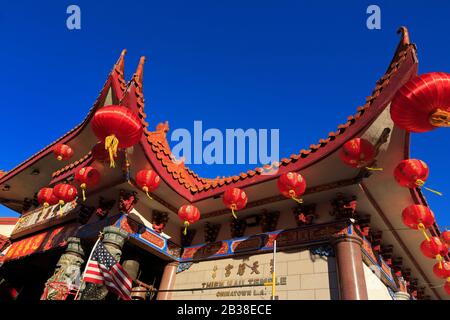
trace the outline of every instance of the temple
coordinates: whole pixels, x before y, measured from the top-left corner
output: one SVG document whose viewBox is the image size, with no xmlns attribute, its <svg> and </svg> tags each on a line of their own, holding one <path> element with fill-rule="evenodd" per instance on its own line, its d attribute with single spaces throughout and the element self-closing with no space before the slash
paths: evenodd
<svg viewBox="0 0 450 320">
<path fill-rule="evenodd" d="M 141 58 L 136 71 L 129 82 L 124 80 L 125 49 L 121 54 L 84 121 L 60 138 L 8 172 L 0 172 L 0 203 L 21 215 L 8 240 L 4 241 L 0 271 L 0 299 L 37 300 L 61 300 L 79 298 L 83 300 L 118 299 L 103 286 L 78 281 L 99 234 L 105 246 L 133 279 L 132 299 L 159 300 L 246 299 L 371 300 L 448 299 L 441 282 L 433 273 L 434 260 L 423 256 L 420 251 L 423 235 L 405 227 L 401 217 L 402 210 L 413 203 L 428 206 L 421 189 L 401 188 L 393 178 L 392 171 L 401 160 L 409 158 L 410 134 L 393 124 L 389 110 L 394 95 L 404 84 L 417 75 L 418 63 L 415 44 L 410 43 L 407 29 L 401 27 L 401 39 L 386 72 L 376 83 L 374 90 L 352 116 L 322 139 L 288 158 L 232 176 L 211 179 L 200 177 L 172 155 L 167 138 L 169 123 L 152 123 L 144 104 L 143 84 L 145 59 Z M 94 114 L 108 104 L 125 106 L 139 118 L 143 133 L 138 143 L 129 149 L 118 149 L 115 168 L 95 158 L 92 150 L 99 140 L 90 127 Z M 73 176 L 81 167 L 92 166 L 101 173 L 100 183 L 86 190 L 86 201 L 79 196 L 68 203 L 43 206 L 37 201 L 37 192 L 44 187 L 53 187 L 61 182 L 77 186 Z M 339 151 L 345 142 L 358 137 L 369 140 L 376 148 L 376 166 L 385 169 L 380 171 L 345 166 L 339 158 Z M 277 178 L 288 172 L 300 172 L 308 184 L 301 203 L 282 196 L 277 188 Z M 243 189 L 248 197 L 247 207 L 238 211 L 236 220 L 222 201 L 223 192 L 232 187 Z M 160 186 L 149 195 L 136 183 L 136 172 L 151 168 L 161 179 Z M 193 204 L 201 213 L 200 219 L 186 228 L 178 216 L 178 209 L 185 204 Z M 53 153 L 56 144 L 70 145 L 75 154 L 68 160 L 58 162 Z M 440 228 L 435 223 L 429 230 L 430 236 L 441 236 Z M 270 284 L 274 277 L 276 286 Z"/>
</svg>

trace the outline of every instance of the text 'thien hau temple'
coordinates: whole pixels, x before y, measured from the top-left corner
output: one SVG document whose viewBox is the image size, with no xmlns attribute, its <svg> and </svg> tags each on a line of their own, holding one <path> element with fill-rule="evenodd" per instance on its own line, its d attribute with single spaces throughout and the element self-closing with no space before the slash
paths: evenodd
<svg viewBox="0 0 450 320">
<path fill-rule="evenodd" d="M 124 51 L 114 66 L 92 108 L 83 122 L 56 141 L 0 177 L 0 202 L 21 215 L 3 255 L 1 294 L 3 299 L 43 299 L 56 300 L 73 299 L 77 290 L 81 300 L 118 299 L 102 285 L 82 284 L 79 289 L 73 280 L 83 271 L 93 246 L 102 231 L 104 245 L 120 262 L 133 280 L 132 298 L 137 299 L 271 299 L 271 287 L 266 285 L 272 278 L 274 240 L 276 240 L 276 299 L 448 299 L 441 282 L 433 273 L 434 260 L 423 256 L 419 249 L 423 236 L 405 227 L 401 217 L 402 209 L 413 204 L 427 205 L 421 190 L 400 187 L 391 174 L 399 162 L 409 157 L 410 133 L 395 126 L 390 116 L 390 103 L 394 95 L 404 84 L 417 75 L 418 64 L 415 45 L 410 43 L 407 30 L 402 28 L 402 38 L 386 73 L 377 81 L 375 89 L 353 116 L 317 144 L 272 164 L 233 176 L 213 179 L 201 178 L 172 156 L 166 136 L 169 128 L 167 123 L 155 124 L 145 114 L 143 89 L 143 57 L 129 83 L 124 80 Z M 96 112 L 109 105 L 122 105 L 138 116 L 143 133 L 138 143 L 131 148 L 118 150 L 114 168 L 94 157 L 92 149 L 99 142 L 90 125 Z M 96 186 L 86 188 L 87 197 L 84 202 L 80 194 L 74 201 L 43 207 L 37 200 L 37 192 L 44 187 L 52 187 L 63 182 L 78 187 L 73 178 L 78 169 L 91 165 L 102 177 Z M 368 140 L 377 148 L 376 165 L 385 170 L 374 172 L 367 169 L 345 166 L 339 158 L 339 151 L 345 142 L 358 137 Z M 308 184 L 301 204 L 281 195 L 277 187 L 277 178 L 288 172 L 300 172 Z M 223 193 L 232 186 L 245 191 L 249 201 L 234 219 L 222 200 Z M 148 195 L 136 182 L 136 173 L 144 169 L 151 169 L 162 179 L 159 187 Z M 200 219 L 190 225 L 184 235 L 185 226 L 177 215 L 179 207 L 192 203 L 201 213 Z M 75 153 L 69 161 L 56 161 L 52 150 L 59 144 L 69 145 Z M 440 236 L 439 227 L 434 223 L 428 230 L 431 236 Z"/>
</svg>

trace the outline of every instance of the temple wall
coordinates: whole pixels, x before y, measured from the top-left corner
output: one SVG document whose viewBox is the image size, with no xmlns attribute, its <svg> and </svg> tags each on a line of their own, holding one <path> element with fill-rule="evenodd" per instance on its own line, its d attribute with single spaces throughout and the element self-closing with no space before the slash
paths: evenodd
<svg viewBox="0 0 450 320">
<path fill-rule="evenodd" d="M 363 265 L 364 269 L 364 274 L 367 288 L 368 296 L 368 300 L 393 300 L 386 286 L 379 278 L 375 272 L 379 272 L 379 268 L 371 268 L 364 263 Z"/>
<path fill-rule="evenodd" d="M 174 289 L 218 287 L 211 290 L 174 292 L 171 299 L 184 300 L 223 300 L 228 299 L 247 300 L 251 299 L 258 300 L 271 300 L 271 287 L 257 286 L 252 287 L 222 288 L 225 286 L 258 283 L 263 283 L 271 280 L 271 265 L 272 253 L 263 254 L 209 261 L 198 262 L 191 265 L 190 268 L 177 274 Z M 280 300 L 326 300 L 339 298 L 335 259 L 331 257 L 323 257 L 316 255 L 311 255 L 309 250 L 287 252 L 278 252 L 276 257 L 277 295 Z"/>
</svg>

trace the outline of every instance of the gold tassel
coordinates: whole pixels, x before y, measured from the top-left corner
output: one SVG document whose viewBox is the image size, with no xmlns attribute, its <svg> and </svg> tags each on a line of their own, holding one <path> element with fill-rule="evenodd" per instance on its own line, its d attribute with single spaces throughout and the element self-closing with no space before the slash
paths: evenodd
<svg viewBox="0 0 450 320">
<path fill-rule="evenodd" d="M 187 234 L 187 229 L 189 225 L 189 222 L 187 221 L 184 222 L 185 227 L 183 233 L 184 236 L 188 235 Z"/>
<path fill-rule="evenodd" d="M 383 171 L 383 168 L 370 167 L 366 167 L 367 170 L 372 171 Z"/>
<path fill-rule="evenodd" d="M 442 269 L 443 269 L 443 263 L 442 265 L 443 257 L 441 255 L 437 255 L 436 258 L 437 261 L 438 259 L 439 263 L 439 267 L 437 268 Z"/>
<path fill-rule="evenodd" d="M 60 155 L 58 155 L 57 158 L 58 161 L 62 161 L 63 159 L 64 158 Z"/>
<path fill-rule="evenodd" d="M 83 201 L 86 201 L 86 196 L 85 192 L 86 188 L 87 187 L 85 183 L 83 183 L 80 185 L 81 191 L 82 189 L 82 193 Z"/>
<path fill-rule="evenodd" d="M 418 229 L 422 232 L 425 238 L 429 243 L 430 239 L 431 238 L 429 238 L 427 233 L 426 232 L 425 225 L 424 227 L 423 223 L 419 223 L 418 225 Z"/>
<path fill-rule="evenodd" d="M 63 215 L 62 208 L 62 206 L 66 203 L 62 200 L 58 200 L 60 201 L 58 202 L 60 206 L 59 209 L 59 216 L 62 216 Z"/>
<path fill-rule="evenodd" d="M 303 200 L 296 197 L 295 191 L 294 190 L 290 190 L 289 193 L 289 194 L 293 200 L 300 204 L 304 203 L 303 202 Z"/>
<path fill-rule="evenodd" d="M 423 187 L 425 183 L 426 182 L 420 179 L 419 178 L 416 182 L 416 184 L 418 187 L 422 187 L 427 190 L 440 196 L 444 195 L 440 192 L 426 187 Z"/>
<path fill-rule="evenodd" d="M 232 214 L 235 220 L 236 218 L 237 220 L 236 212 L 235 214 L 236 206 L 237 205 L 233 204 L 231 206 Z"/>
<path fill-rule="evenodd" d="M 110 168 L 115 168 L 115 163 L 114 158 L 117 157 L 117 151 L 119 143 L 119 141 L 114 134 L 113 135 L 107 136 L 105 139 L 105 149 L 108 150 L 110 159 Z"/>
<path fill-rule="evenodd" d="M 146 194 L 149 199 L 152 200 L 154 199 L 150 196 L 148 187 L 146 186 L 145 185 L 142 189 Z"/>
</svg>

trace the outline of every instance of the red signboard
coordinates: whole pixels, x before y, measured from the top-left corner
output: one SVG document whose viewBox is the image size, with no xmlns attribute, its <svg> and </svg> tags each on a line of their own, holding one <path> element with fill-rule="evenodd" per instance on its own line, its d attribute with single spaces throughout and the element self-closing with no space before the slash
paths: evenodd
<svg viewBox="0 0 450 320">
<path fill-rule="evenodd" d="M 56 247 L 65 245 L 67 238 L 73 235 L 76 231 L 78 224 L 69 224 L 71 225 L 62 226 L 43 232 L 37 234 L 30 237 L 25 238 L 13 243 L 7 252 L 5 256 L 5 262 L 9 260 L 17 259 L 26 256 L 39 252 L 43 252 Z"/>
</svg>

